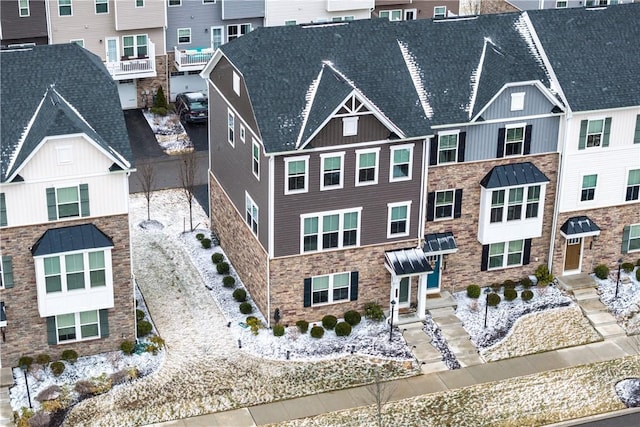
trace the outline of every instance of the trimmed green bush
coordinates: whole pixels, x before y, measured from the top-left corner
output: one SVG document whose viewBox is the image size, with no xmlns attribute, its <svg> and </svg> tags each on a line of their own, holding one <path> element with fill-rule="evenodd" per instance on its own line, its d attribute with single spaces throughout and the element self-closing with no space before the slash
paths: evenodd
<svg viewBox="0 0 640 427">
<path fill-rule="evenodd" d="M 131 355 L 134 351 L 135 347 L 135 343 L 131 341 L 123 341 L 120 345 L 120 349 L 123 353 L 127 355 Z"/>
<path fill-rule="evenodd" d="M 243 302 L 239 304 L 239 309 L 242 314 L 249 314 L 253 312 L 253 309 L 250 303 L 248 302 Z"/>
<path fill-rule="evenodd" d="M 609 273 L 609 267 L 603 264 L 598 264 L 594 269 L 595 276 L 602 280 L 606 279 L 607 278 Z"/>
<path fill-rule="evenodd" d="M 520 282 L 523 287 L 525 288 L 529 288 L 531 287 L 533 283 L 531 279 L 528 278 L 530 277 L 523 277 Z"/>
<path fill-rule="evenodd" d="M 636 280 L 639 281 L 640 281 L 640 269 L 639 267 L 636 271 Z"/>
<path fill-rule="evenodd" d="M 370 302 L 365 304 L 364 309 L 365 318 L 375 321 L 384 321 L 385 317 L 382 307 L 378 304 L 374 302 Z"/>
<path fill-rule="evenodd" d="M 309 327 L 309 323 L 307 321 L 303 320 L 298 320 L 296 323 L 296 325 L 299 331 L 303 334 L 307 333 Z"/>
<path fill-rule="evenodd" d="M 229 273 L 230 269 L 229 265 L 228 263 L 223 261 L 216 264 L 216 269 L 218 274 L 225 275 Z"/>
<path fill-rule="evenodd" d="M 499 295 L 496 293 L 489 293 L 487 297 L 487 304 L 490 306 L 496 306 L 500 303 L 501 299 Z"/>
<path fill-rule="evenodd" d="M 197 233 L 195 236 L 196 239 L 200 241 L 205 237 L 203 233 Z"/>
<path fill-rule="evenodd" d="M 333 330 L 337 323 L 337 319 L 336 316 L 331 315 L 327 315 L 322 318 L 322 324 L 324 328 L 329 330 Z"/>
<path fill-rule="evenodd" d="M 516 299 L 518 295 L 517 291 L 515 289 L 511 288 L 505 288 L 504 293 L 504 297 L 506 301 L 512 301 Z"/>
<path fill-rule="evenodd" d="M 138 309 L 136 309 L 136 320 L 139 321 L 143 320 L 145 318 L 145 314 L 142 310 Z"/>
<path fill-rule="evenodd" d="M 39 354 L 36 358 L 36 362 L 41 365 L 47 365 L 50 363 L 51 359 L 51 357 L 47 354 Z"/>
<path fill-rule="evenodd" d="M 235 289 L 232 294 L 233 298 L 238 302 L 242 302 L 246 301 L 247 295 L 245 290 L 241 288 L 237 288 L 239 289 Z"/>
<path fill-rule="evenodd" d="M 29 369 L 30 367 L 33 363 L 33 358 L 29 356 L 21 356 L 18 362 L 18 366 L 22 368 L 25 367 L 23 368 Z"/>
<path fill-rule="evenodd" d="M 56 361 L 51 363 L 50 368 L 54 376 L 58 377 L 63 373 L 65 369 L 65 364 L 60 361 Z"/>
<path fill-rule="evenodd" d="M 285 333 L 285 329 L 284 325 L 280 324 L 276 324 L 273 328 L 273 335 L 279 337 L 284 335 Z"/>
<path fill-rule="evenodd" d="M 532 299 L 534 295 L 532 291 L 528 289 L 526 289 L 521 292 L 521 299 L 524 301 L 528 301 Z"/>
<path fill-rule="evenodd" d="M 314 338 L 318 338 L 318 339 L 323 337 L 325 331 L 323 327 L 319 326 L 314 326 L 311 328 L 310 335 Z"/>
<path fill-rule="evenodd" d="M 201 246 L 205 249 L 209 249 L 211 246 L 211 240 L 207 238 L 203 238 L 200 242 L 201 242 Z"/>
<path fill-rule="evenodd" d="M 259 330 L 262 326 L 262 322 L 256 317 L 254 316 L 248 316 L 246 319 L 245 323 L 249 326 L 251 330 L 253 335 L 258 335 L 259 331 Z"/>
<path fill-rule="evenodd" d="M 550 273 L 546 264 L 541 264 L 536 268 L 535 275 L 538 280 L 538 284 L 539 286 L 543 286 L 547 285 L 553 281 L 553 275 Z"/>
<path fill-rule="evenodd" d="M 516 283 L 512 280 L 508 279 L 503 282 L 503 287 L 506 289 L 515 289 Z"/>
<path fill-rule="evenodd" d="M 636 266 L 640 266 L 640 260 L 639 258 L 636 262 Z"/>
<path fill-rule="evenodd" d="M 74 350 L 72 349 L 68 349 L 63 351 L 61 355 L 61 359 L 70 363 L 74 363 L 76 362 L 78 357 L 78 353 Z"/>
<path fill-rule="evenodd" d="M 214 264 L 217 264 L 223 261 L 224 261 L 224 255 L 221 253 L 217 252 L 213 254 L 212 253 L 211 259 Z"/>
<path fill-rule="evenodd" d="M 152 331 L 153 328 L 151 323 L 145 320 L 144 320 L 137 322 L 137 337 L 140 338 L 149 335 Z"/>
<path fill-rule="evenodd" d="M 340 322 L 335 325 L 335 332 L 337 336 L 346 336 L 350 335 L 352 330 L 352 326 L 349 323 L 345 322 Z"/>
<path fill-rule="evenodd" d="M 497 282 L 490 284 L 491 289 L 495 292 L 497 292 L 502 288 L 502 284 Z"/>
<path fill-rule="evenodd" d="M 632 272 L 635 266 L 633 263 L 629 262 L 626 262 L 621 264 L 621 268 L 624 272 L 628 274 Z"/>
<path fill-rule="evenodd" d="M 230 288 L 234 287 L 235 283 L 235 278 L 229 275 L 223 277 L 223 286 L 229 288 Z"/>
<path fill-rule="evenodd" d="M 475 299 L 479 298 L 481 294 L 481 289 L 479 285 L 475 284 L 472 284 L 467 286 L 466 293 L 467 291 L 467 297 Z"/>
<path fill-rule="evenodd" d="M 350 310 L 344 313 L 344 320 L 352 326 L 355 326 L 361 322 L 361 316 L 359 312 L 354 310 Z"/>
</svg>

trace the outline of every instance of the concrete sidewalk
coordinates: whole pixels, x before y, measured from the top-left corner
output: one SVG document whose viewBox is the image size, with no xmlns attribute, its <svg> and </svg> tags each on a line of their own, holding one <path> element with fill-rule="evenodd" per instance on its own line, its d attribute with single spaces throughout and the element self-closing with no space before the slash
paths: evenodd
<svg viewBox="0 0 640 427">
<path fill-rule="evenodd" d="M 444 391 L 521 376 L 590 363 L 614 359 L 636 354 L 634 346 L 630 338 L 623 336 L 585 345 L 562 349 L 463 368 L 457 370 L 440 372 L 392 381 L 395 386 L 395 390 L 391 400 L 395 401 L 411 397 Z M 281 422 L 289 420 L 310 417 L 324 413 L 359 407 L 373 404 L 373 398 L 365 386 L 352 388 L 234 410 L 156 424 L 152 426 L 204 426 L 247 427 Z"/>
</svg>

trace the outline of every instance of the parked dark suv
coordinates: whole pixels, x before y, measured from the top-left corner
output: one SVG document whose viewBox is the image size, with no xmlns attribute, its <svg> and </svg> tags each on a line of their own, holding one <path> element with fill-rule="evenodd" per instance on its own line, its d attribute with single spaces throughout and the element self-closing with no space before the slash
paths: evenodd
<svg viewBox="0 0 640 427">
<path fill-rule="evenodd" d="M 176 96 L 175 106 L 181 120 L 192 123 L 193 122 L 206 122 L 208 118 L 208 100 L 206 95 L 200 92 L 189 92 L 185 93 L 181 93 Z"/>
</svg>

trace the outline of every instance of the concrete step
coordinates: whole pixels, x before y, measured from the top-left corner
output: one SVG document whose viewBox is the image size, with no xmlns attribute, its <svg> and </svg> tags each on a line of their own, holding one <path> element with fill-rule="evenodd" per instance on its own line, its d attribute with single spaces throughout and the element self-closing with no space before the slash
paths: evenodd
<svg viewBox="0 0 640 427">
<path fill-rule="evenodd" d="M 469 339 L 469 336 L 466 330 L 459 323 L 454 325 L 444 325 L 442 326 L 438 325 L 440 328 L 443 336 L 449 341 L 454 340 L 460 338 Z"/>
<path fill-rule="evenodd" d="M 430 363 L 440 361 L 442 360 L 442 356 L 440 352 L 436 348 L 429 344 L 423 344 L 415 347 L 412 351 L 416 359 L 420 362 Z"/>
<path fill-rule="evenodd" d="M 612 314 L 608 312 L 598 312 L 586 314 L 587 319 L 595 326 L 602 326 L 606 325 L 617 324 L 616 318 Z"/>
<path fill-rule="evenodd" d="M 600 312 L 604 312 L 608 311 L 607 307 L 598 299 L 590 299 L 588 300 L 579 301 L 579 305 L 582 310 L 585 314 L 588 314 Z"/>
<path fill-rule="evenodd" d="M 451 315 L 455 315 L 455 309 L 452 307 L 439 307 L 441 308 L 437 308 L 429 309 L 428 311 L 431 316 L 435 321 L 435 318 L 441 317 L 445 317 Z"/>
<path fill-rule="evenodd" d="M 451 307 L 455 309 L 457 306 L 457 300 L 447 291 L 442 291 L 438 294 L 428 295 L 426 299 L 426 309 L 430 311 L 433 309 L 436 309 L 446 307 Z"/>
<path fill-rule="evenodd" d="M 421 329 L 409 329 L 403 332 L 403 336 L 405 340 L 410 347 L 414 345 L 418 345 L 424 343 L 428 344 L 431 342 L 431 338 Z"/>
<path fill-rule="evenodd" d="M 442 361 L 439 361 L 435 362 L 425 363 L 421 365 L 421 370 L 423 374 L 428 374 L 438 372 L 447 371 L 449 370 L 445 363 Z"/>
<path fill-rule="evenodd" d="M 484 364 L 485 363 L 480 356 L 477 353 L 473 355 L 472 354 L 466 355 L 464 355 L 457 357 L 458 361 L 463 368 L 466 367 Z"/>
<path fill-rule="evenodd" d="M 594 288 L 585 288 L 587 289 L 582 289 L 574 290 L 573 293 L 574 296 L 577 301 L 587 300 L 592 299 L 597 299 L 600 297 L 599 296 L 596 289 Z"/>
<path fill-rule="evenodd" d="M 610 324 L 606 325 L 599 325 L 594 327 L 601 335 L 605 339 L 609 339 L 623 336 L 627 336 L 625 332 L 618 324 Z"/>
<path fill-rule="evenodd" d="M 432 318 L 437 325 L 441 327 L 451 325 L 460 325 L 461 323 L 459 318 L 454 314 L 449 314 L 447 315 L 443 315 L 435 316 L 435 318 L 432 314 Z"/>
</svg>

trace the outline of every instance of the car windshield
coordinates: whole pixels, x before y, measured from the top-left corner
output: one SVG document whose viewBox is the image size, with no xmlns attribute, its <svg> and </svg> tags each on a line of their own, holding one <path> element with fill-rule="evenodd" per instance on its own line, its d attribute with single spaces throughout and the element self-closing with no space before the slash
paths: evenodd
<svg viewBox="0 0 640 427">
<path fill-rule="evenodd" d="M 192 109 L 206 109 L 207 107 L 207 101 L 205 100 L 201 100 L 203 101 L 192 101 L 191 104 L 190 103 Z"/>
</svg>

